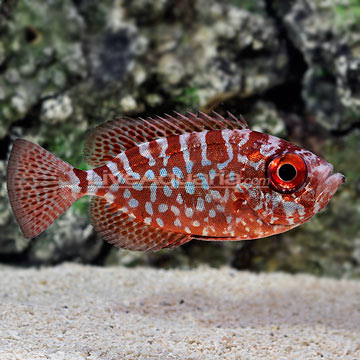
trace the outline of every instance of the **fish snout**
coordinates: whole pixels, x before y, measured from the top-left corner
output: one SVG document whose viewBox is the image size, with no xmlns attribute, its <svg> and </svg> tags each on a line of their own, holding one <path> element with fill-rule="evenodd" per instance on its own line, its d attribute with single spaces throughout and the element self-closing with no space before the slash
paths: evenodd
<svg viewBox="0 0 360 360">
<path fill-rule="evenodd" d="M 317 192 L 316 200 L 318 204 L 321 204 L 321 207 L 324 207 L 335 193 L 341 185 L 346 182 L 346 178 L 343 174 L 339 173 L 333 174 L 333 166 L 330 164 L 328 164 L 326 171 L 323 172 L 319 182 L 319 188 Z"/>
</svg>

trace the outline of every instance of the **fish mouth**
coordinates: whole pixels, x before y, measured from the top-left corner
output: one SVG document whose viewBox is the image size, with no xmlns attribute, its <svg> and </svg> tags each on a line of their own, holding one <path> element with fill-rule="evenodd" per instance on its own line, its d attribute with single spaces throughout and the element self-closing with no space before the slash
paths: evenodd
<svg viewBox="0 0 360 360">
<path fill-rule="evenodd" d="M 320 179 L 319 185 L 320 184 L 318 192 L 317 191 L 316 201 L 320 207 L 319 211 L 327 204 L 330 199 L 335 193 L 340 186 L 345 183 L 346 179 L 344 175 L 340 173 L 333 173 L 333 166 L 329 163 L 327 169 L 323 174 Z"/>
</svg>

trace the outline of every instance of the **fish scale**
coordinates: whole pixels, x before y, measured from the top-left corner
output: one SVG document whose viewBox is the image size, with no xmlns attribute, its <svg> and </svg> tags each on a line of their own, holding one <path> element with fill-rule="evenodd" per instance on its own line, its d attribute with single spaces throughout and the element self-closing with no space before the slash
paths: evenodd
<svg viewBox="0 0 360 360">
<path fill-rule="evenodd" d="M 39 146 L 23 140 L 16 140 L 9 161 L 7 178 L 10 201 L 16 217 L 25 237 L 35 237 L 44 230 L 75 201 L 85 195 L 92 196 L 90 208 L 92 224 L 105 240 L 119 247 L 132 250 L 158 250 L 162 248 L 179 246 L 193 239 L 221 241 L 251 239 L 268 236 L 286 231 L 306 221 L 323 208 L 344 180 L 342 174 L 332 174 L 332 166 L 309 151 L 272 136 L 250 130 L 244 120 L 228 114 L 226 118 L 215 113 L 211 116 L 201 113 L 176 114 L 153 118 L 132 120 L 127 118 L 118 118 L 101 125 L 90 133 L 85 145 L 85 160 L 95 168 L 85 171 L 74 168 Z"/>
<path fill-rule="evenodd" d="M 112 162 L 115 166 L 104 165 L 103 171 L 116 168 L 116 172 L 112 171 L 114 178 L 118 178 L 118 172 L 127 176 L 132 183 L 139 178 L 146 179 L 140 191 L 133 187 L 123 186 L 116 191 L 108 190 L 114 198 L 114 202 L 120 208 L 126 208 L 138 219 L 147 219 L 148 224 L 160 226 L 172 231 L 179 231 L 179 228 L 189 229 L 189 233 L 196 235 L 208 235 L 221 236 L 230 235 L 234 231 L 218 207 L 222 205 L 226 189 L 218 188 L 216 183 L 211 187 L 204 185 L 198 188 L 191 179 L 198 178 L 199 174 L 209 174 L 213 170 L 217 170 L 216 166 L 230 160 L 226 143 L 222 137 L 224 131 L 207 132 L 207 137 L 202 136 L 202 133 L 194 134 L 190 137 L 186 134 L 180 136 L 163 139 L 154 146 L 146 144 L 133 148 L 113 159 Z M 151 157 L 158 160 L 150 167 L 148 158 L 141 155 L 140 147 L 152 149 Z M 168 178 L 160 176 L 162 171 L 173 176 L 184 184 L 178 186 Z M 102 185 L 97 189 L 86 192 L 92 195 L 103 196 L 104 187 Z M 163 178 L 164 183 L 160 184 L 150 180 L 144 175 L 150 171 L 153 175 L 153 180 Z M 232 156 L 233 162 L 228 164 L 229 171 L 237 166 L 236 154 Z M 233 152 L 237 151 L 235 143 L 237 137 L 243 135 L 233 132 L 232 136 L 233 144 Z M 196 204 L 200 198 L 204 204 L 204 209 L 197 211 Z M 161 157 L 159 149 L 166 142 L 166 151 Z M 209 213 L 211 209 L 215 214 L 212 218 L 212 225 L 209 225 Z M 171 195 L 167 196 L 164 191 L 166 184 L 171 190 Z M 151 203 L 151 213 L 145 209 L 147 203 Z M 207 165 L 201 165 L 203 156 L 208 161 Z M 174 204 L 177 210 L 171 212 L 171 206 L 166 204 Z M 196 168 L 189 169 L 189 163 L 196 164 Z M 199 152 L 203 148 L 207 148 L 209 152 Z M 170 157 L 165 166 L 163 160 Z M 182 200 L 180 204 L 178 200 L 180 194 Z M 207 198 L 211 198 L 211 202 L 204 201 Z M 133 166 L 128 159 L 133 159 Z M 123 165 L 129 163 L 129 168 Z M 103 177 L 99 169 L 98 174 Z M 173 169 L 179 169 L 180 173 L 176 171 Z M 156 190 L 151 190 L 153 185 Z M 152 199 L 151 193 L 155 193 Z M 138 173 L 138 177 L 133 176 Z M 188 176 L 189 181 L 185 181 Z M 211 150 L 215 147 L 216 151 Z M 122 160 L 126 157 L 126 161 Z"/>
</svg>

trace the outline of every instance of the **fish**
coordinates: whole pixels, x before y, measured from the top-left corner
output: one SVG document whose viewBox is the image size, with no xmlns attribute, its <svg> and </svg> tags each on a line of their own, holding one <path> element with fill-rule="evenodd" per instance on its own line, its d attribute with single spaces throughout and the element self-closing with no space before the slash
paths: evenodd
<svg viewBox="0 0 360 360">
<path fill-rule="evenodd" d="M 224 116 L 214 112 L 209 115 L 201 112 L 181 114 L 176 112 L 172 115 L 133 119 L 124 117 L 117 117 L 91 130 L 85 142 L 84 151 L 85 160 L 93 168 L 89 170 L 77 169 L 40 146 L 23 139 L 17 139 L 12 147 L 7 168 L 7 186 L 11 207 L 22 232 L 26 238 L 33 238 L 39 235 L 76 201 L 84 196 L 90 196 L 90 215 L 93 226 L 103 239 L 120 248 L 136 251 L 153 251 L 180 246 L 194 239 L 208 241 L 235 241 L 262 238 L 285 232 L 307 221 L 324 208 L 340 186 L 345 182 L 345 176 L 339 173 L 333 173 L 333 166 L 308 150 L 271 135 L 251 130 L 244 119 L 228 113 Z"/>
</svg>

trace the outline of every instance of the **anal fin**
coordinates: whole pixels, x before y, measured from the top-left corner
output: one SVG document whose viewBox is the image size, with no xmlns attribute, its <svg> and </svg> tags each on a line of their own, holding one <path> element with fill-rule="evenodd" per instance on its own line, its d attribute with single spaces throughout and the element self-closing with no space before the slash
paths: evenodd
<svg viewBox="0 0 360 360">
<path fill-rule="evenodd" d="M 192 239 L 186 234 L 171 232 L 150 226 L 136 220 L 127 214 L 121 211 L 117 206 L 103 198 L 95 197 L 91 200 L 90 207 L 90 212 L 93 225 L 96 231 L 108 242 L 119 248 L 137 251 L 158 251 L 166 247 L 174 247 L 178 246 Z"/>
</svg>

